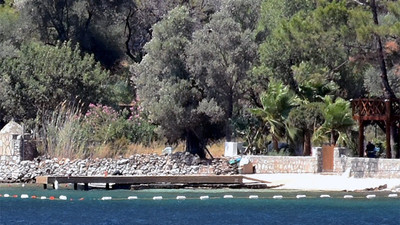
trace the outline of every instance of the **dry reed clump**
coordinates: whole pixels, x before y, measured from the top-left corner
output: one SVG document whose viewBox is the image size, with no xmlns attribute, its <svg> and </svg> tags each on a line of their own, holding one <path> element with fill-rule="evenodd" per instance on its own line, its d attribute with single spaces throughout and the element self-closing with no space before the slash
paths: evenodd
<svg viewBox="0 0 400 225">
<path fill-rule="evenodd" d="M 86 156 L 89 143 L 89 141 L 85 132 L 82 128 L 80 118 L 79 120 L 80 110 L 78 109 L 71 109 L 62 104 L 54 111 L 43 119 L 39 133 L 39 137 L 40 139 L 38 148 L 40 153 L 53 157 L 63 157 L 74 158 Z"/>
</svg>

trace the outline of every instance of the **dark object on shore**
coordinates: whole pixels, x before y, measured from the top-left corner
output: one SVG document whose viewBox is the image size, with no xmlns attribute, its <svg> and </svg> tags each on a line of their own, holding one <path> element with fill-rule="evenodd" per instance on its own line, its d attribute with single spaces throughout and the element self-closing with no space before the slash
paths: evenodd
<svg viewBox="0 0 400 225">
<path fill-rule="evenodd" d="M 279 142 L 278 145 L 278 149 L 281 150 L 285 150 L 289 149 L 289 144 L 281 142 Z M 268 152 L 270 152 L 274 150 L 274 147 L 272 141 L 269 145 L 268 143 Z"/>
<path fill-rule="evenodd" d="M 116 170 L 116 171 L 111 174 L 113 175 L 124 175 L 118 170 Z"/>
<path fill-rule="evenodd" d="M 385 185 L 381 185 L 377 187 L 373 188 L 367 188 L 363 191 L 378 191 L 382 190 L 387 189 L 387 184 L 383 184 Z"/>
<path fill-rule="evenodd" d="M 366 149 L 367 157 L 372 158 L 376 158 L 375 145 L 370 142 L 369 141 L 366 147 Z"/>
</svg>

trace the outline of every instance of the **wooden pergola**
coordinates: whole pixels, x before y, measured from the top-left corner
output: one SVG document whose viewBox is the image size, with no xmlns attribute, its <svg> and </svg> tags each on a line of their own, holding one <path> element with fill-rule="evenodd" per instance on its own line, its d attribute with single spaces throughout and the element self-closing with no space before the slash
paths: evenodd
<svg viewBox="0 0 400 225">
<path fill-rule="evenodd" d="M 352 100 L 351 99 L 352 111 L 353 119 L 358 121 L 359 127 L 359 156 L 362 157 L 364 156 L 364 127 L 373 123 L 377 124 L 386 134 L 386 158 L 392 158 L 391 151 L 391 146 L 390 142 L 391 138 L 391 126 L 397 126 L 398 131 L 400 128 L 400 99 L 381 99 L 361 98 Z"/>
</svg>

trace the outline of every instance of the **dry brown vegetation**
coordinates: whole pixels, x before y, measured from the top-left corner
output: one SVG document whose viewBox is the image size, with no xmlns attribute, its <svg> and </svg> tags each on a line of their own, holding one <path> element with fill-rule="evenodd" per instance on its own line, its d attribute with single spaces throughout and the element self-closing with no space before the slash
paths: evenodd
<svg viewBox="0 0 400 225">
<path fill-rule="evenodd" d="M 97 158 L 105 158 L 110 157 L 112 158 L 121 156 L 125 157 L 129 157 L 130 155 L 137 154 L 161 154 L 163 149 L 169 145 L 159 142 L 153 142 L 150 146 L 146 146 L 141 144 L 132 144 L 128 145 L 125 149 L 114 155 L 109 154 L 116 151 L 111 151 L 112 145 L 103 145 L 97 148 L 92 156 L 92 157 Z M 213 157 L 218 158 L 222 157 L 224 153 L 224 141 L 221 141 L 210 144 L 208 148 Z M 181 152 L 185 150 L 185 145 L 183 141 L 176 146 L 171 146 L 174 148 L 174 152 Z M 209 155 L 206 156 L 209 158 Z"/>
</svg>

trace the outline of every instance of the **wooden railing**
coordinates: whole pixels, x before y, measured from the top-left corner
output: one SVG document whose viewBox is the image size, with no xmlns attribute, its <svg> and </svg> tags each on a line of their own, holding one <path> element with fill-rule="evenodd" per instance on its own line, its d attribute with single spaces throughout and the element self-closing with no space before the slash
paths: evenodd
<svg viewBox="0 0 400 225">
<path fill-rule="evenodd" d="M 363 98 L 351 100 L 353 118 L 358 119 L 361 117 L 368 120 L 387 120 L 388 118 L 395 119 L 395 120 L 400 118 L 400 99 L 378 99 Z"/>
</svg>

